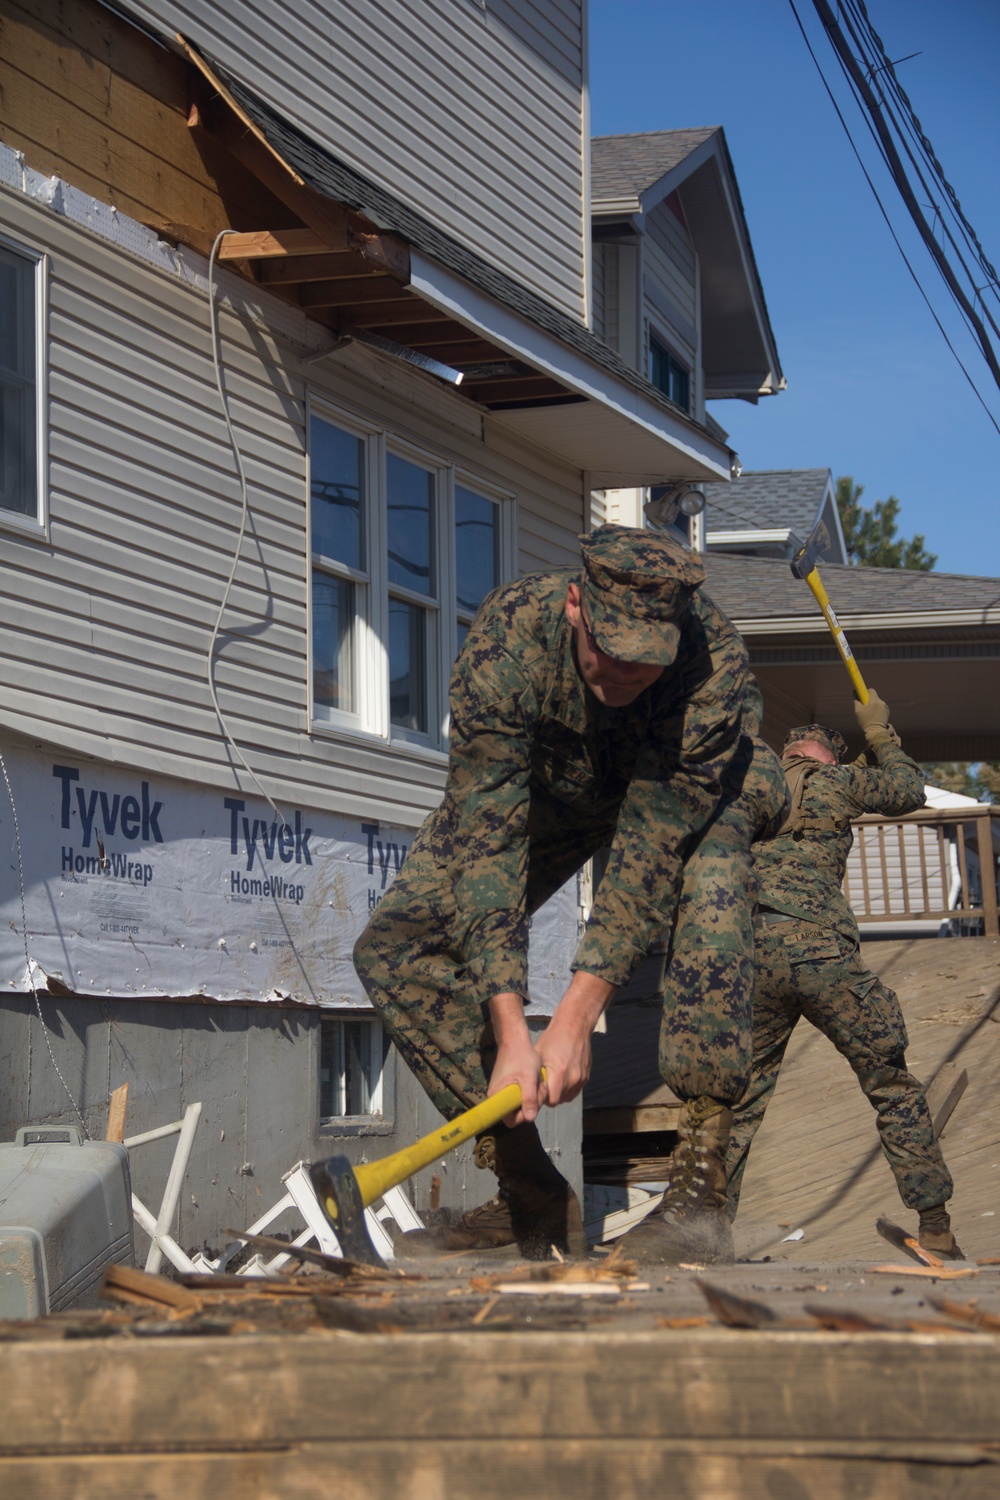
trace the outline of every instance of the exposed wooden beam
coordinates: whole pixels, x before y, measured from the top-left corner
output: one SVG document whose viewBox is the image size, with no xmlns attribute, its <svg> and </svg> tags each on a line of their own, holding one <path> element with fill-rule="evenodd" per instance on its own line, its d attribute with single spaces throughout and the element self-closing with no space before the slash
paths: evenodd
<svg viewBox="0 0 1000 1500">
<path fill-rule="evenodd" d="M 447 323 L 451 321 L 447 314 L 413 297 L 408 302 L 392 301 L 361 306 L 351 320 L 359 327 L 390 333 L 394 339 L 399 335 L 391 330 L 397 325 L 403 325 L 407 328 L 434 323 Z M 303 303 L 310 292 L 311 287 L 304 287 L 302 291 Z M 399 341 L 406 343 L 412 342 L 408 337 Z"/>
<path fill-rule="evenodd" d="M 265 230 L 228 235 L 222 244 L 218 255 L 219 261 L 236 260 L 264 260 L 278 257 L 292 260 L 294 264 L 301 264 L 301 257 L 320 255 L 331 249 L 312 228 L 295 229 Z"/>
<path fill-rule="evenodd" d="M 310 186 L 276 150 L 193 46 L 178 34 L 180 45 L 214 92 L 203 111 L 194 104 L 188 117 L 191 129 L 206 128 L 223 146 L 320 237 L 321 245 L 330 250 L 355 250 L 363 260 L 403 283 L 409 282 L 409 250 L 405 241 L 391 233 L 380 232 L 366 220 Z"/>
<path fill-rule="evenodd" d="M 485 381 L 464 381 L 461 389 L 475 400 L 485 404 L 507 401 L 515 402 L 528 401 L 538 398 L 549 398 L 565 394 L 565 388 L 555 381 L 543 376 L 529 378 L 519 377 Z"/>
<path fill-rule="evenodd" d="M 276 286 L 285 283 L 298 283 L 357 279 L 366 276 L 380 279 L 384 286 L 386 274 L 373 266 L 369 271 L 356 248 L 331 254 L 318 254 L 263 262 L 258 269 L 261 283 Z M 394 277 L 392 285 L 398 285 Z"/>
<path fill-rule="evenodd" d="M 291 170 L 267 148 L 262 146 L 257 135 L 239 120 L 222 101 L 213 101 L 204 110 L 193 105 L 187 122 L 193 131 L 204 130 L 249 171 L 300 219 L 319 236 L 323 244 L 332 250 L 348 250 L 347 210 L 302 184 Z"/>
<path fill-rule="evenodd" d="M 316 307 L 339 307 L 378 304 L 396 307 L 400 310 L 400 315 L 407 315 L 413 300 L 412 294 L 384 275 L 374 274 L 370 278 L 358 277 L 328 281 L 306 283 L 301 286 L 300 304 L 303 308 Z"/>
</svg>

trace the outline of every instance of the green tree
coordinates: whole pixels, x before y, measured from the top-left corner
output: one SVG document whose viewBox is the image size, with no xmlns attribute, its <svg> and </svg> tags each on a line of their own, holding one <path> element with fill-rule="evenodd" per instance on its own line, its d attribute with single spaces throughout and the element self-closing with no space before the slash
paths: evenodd
<svg viewBox="0 0 1000 1500">
<path fill-rule="evenodd" d="M 842 476 L 836 480 L 836 499 L 849 559 L 863 566 L 929 571 L 935 566 L 937 555 L 926 552 L 924 535 L 917 535 L 908 541 L 897 537 L 897 521 L 901 502 L 893 496 L 877 501 L 871 509 L 860 504 L 864 486 L 855 483 L 852 476 Z"/>
<path fill-rule="evenodd" d="M 924 763 L 921 768 L 927 783 L 945 790 L 972 797 L 979 801 L 1000 805 L 1000 761 L 983 761 L 979 762 L 944 762 Z"/>
</svg>

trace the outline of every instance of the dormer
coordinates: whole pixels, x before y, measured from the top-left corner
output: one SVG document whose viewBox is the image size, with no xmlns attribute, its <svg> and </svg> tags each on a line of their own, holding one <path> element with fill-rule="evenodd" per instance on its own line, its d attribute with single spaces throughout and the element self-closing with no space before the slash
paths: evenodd
<svg viewBox="0 0 1000 1500">
<path fill-rule="evenodd" d="M 784 389 L 784 381 L 724 131 L 715 127 L 595 138 L 590 145 L 593 240 L 593 300 L 595 332 L 695 419 L 705 423 L 708 400 L 740 398 L 753 402 Z"/>
</svg>

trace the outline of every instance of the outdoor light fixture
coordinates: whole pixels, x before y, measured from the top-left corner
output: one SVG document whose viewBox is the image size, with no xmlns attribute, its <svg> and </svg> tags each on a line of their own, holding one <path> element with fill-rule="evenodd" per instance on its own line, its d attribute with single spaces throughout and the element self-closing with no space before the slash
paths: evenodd
<svg viewBox="0 0 1000 1500">
<path fill-rule="evenodd" d="M 675 523 L 679 514 L 690 518 L 699 514 L 705 509 L 706 500 L 703 488 L 685 481 L 665 488 L 659 494 L 644 505 L 644 512 L 650 523 L 659 529 L 667 529 Z"/>
<path fill-rule="evenodd" d="M 316 362 L 331 354 L 338 352 L 351 343 L 364 344 L 458 387 L 464 381 L 464 373 L 429 356 L 399 344 L 379 334 L 367 330 L 350 328 L 345 330 L 335 342 L 324 349 L 304 357 L 300 363 L 306 364 Z"/>
<path fill-rule="evenodd" d="M 730 476 L 732 480 L 736 480 L 742 475 L 743 467 L 738 455 L 734 452 L 731 453 Z"/>
</svg>

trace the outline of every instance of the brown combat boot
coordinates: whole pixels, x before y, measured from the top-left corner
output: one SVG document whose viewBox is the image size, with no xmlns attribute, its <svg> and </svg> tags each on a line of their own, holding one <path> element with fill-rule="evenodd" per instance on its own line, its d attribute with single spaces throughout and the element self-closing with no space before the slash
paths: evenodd
<svg viewBox="0 0 1000 1500">
<path fill-rule="evenodd" d="M 474 1158 L 478 1167 L 490 1168 L 498 1175 L 498 1194 L 488 1202 L 463 1214 L 456 1222 L 406 1232 L 395 1241 L 395 1255 L 402 1258 L 431 1256 L 456 1251 L 491 1251 L 511 1247 L 528 1259 L 549 1259 L 553 1245 L 564 1257 L 585 1258 L 587 1249 L 579 1201 L 571 1186 L 553 1165 L 541 1143 L 536 1125 L 532 1121 L 510 1129 L 502 1125 L 478 1137 Z"/>
<path fill-rule="evenodd" d="M 670 1159 L 668 1185 L 660 1205 L 618 1241 L 625 1253 L 647 1263 L 676 1264 L 683 1262 L 729 1263 L 734 1260 L 733 1238 L 727 1210 L 727 1187 L 725 1160 L 733 1111 L 707 1095 L 686 1103 L 679 1127 L 680 1141 Z"/>
<path fill-rule="evenodd" d="M 919 1211 L 918 1243 L 923 1248 L 944 1259 L 964 1260 L 965 1256 L 958 1245 L 951 1228 L 950 1217 L 944 1205 L 938 1205 L 931 1208 Z"/>
</svg>

